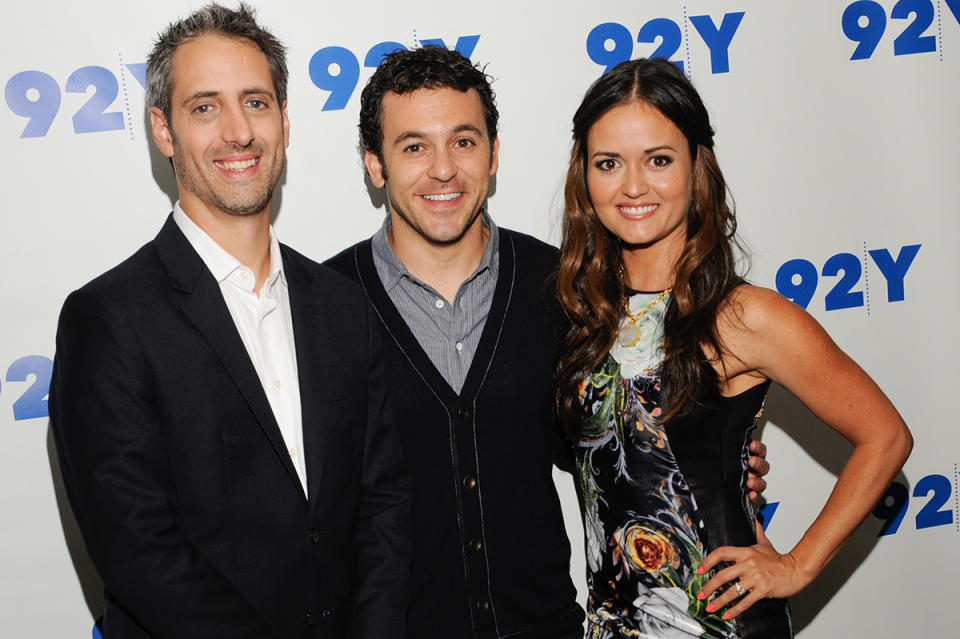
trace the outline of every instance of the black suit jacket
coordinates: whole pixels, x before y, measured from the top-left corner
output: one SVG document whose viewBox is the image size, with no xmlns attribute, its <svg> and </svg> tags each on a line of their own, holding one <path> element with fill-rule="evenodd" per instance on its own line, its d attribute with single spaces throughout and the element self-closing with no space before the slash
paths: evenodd
<svg viewBox="0 0 960 639">
<path fill-rule="evenodd" d="M 373 320 L 363 290 L 339 275 L 282 246 L 297 354 L 309 499 L 305 496 L 263 389 L 214 278 L 170 217 L 156 238 L 126 261 L 69 296 L 61 312 L 49 406 L 53 432 L 68 494 L 88 549 L 106 587 L 105 637 L 238 638 L 402 637 L 409 576 L 409 498 L 397 441 L 385 397 L 378 322 Z"/>
</svg>

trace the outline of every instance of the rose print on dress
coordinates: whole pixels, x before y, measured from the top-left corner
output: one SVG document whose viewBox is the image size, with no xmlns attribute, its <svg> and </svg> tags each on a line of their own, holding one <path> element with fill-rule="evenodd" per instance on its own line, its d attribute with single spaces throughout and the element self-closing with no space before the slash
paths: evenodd
<svg viewBox="0 0 960 639">
<path fill-rule="evenodd" d="M 588 639 L 702 637 L 729 639 L 736 637 L 734 622 L 724 621 L 718 613 L 706 613 L 706 602 L 697 600 L 695 595 L 710 576 L 696 574 L 705 553 L 698 531 L 701 521 L 693 496 L 675 461 L 661 420 L 660 391 L 664 304 L 654 308 L 637 322 L 624 319 L 611 352 L 579 388 L 583 418 L 577 450 L 578 474 L 583 507 L 588 575 Z M 629 300 L 631 310 L 645 308 L 657 294 L 637 294 Z"/>
</svg>

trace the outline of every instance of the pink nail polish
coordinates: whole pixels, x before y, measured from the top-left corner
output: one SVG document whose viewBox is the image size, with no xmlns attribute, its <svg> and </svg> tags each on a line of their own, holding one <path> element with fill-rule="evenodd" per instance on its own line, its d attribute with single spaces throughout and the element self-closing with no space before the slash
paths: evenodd
<svg viewBox="0 0 960 639">
<path fill-rule="evenodd" d="M 699 566 L 697 570 L 697 572 L 699 575 L 703 575 L 704 574 L 704 570 L 702 566 Z"/>
<path fill-rule="evenodd" d="M 702 600 L 705 596 L 702 590 L 697 593 L 696 597 L 698 600 Z"/>
<path fill-rule="evenodd" d="M 712 604 L 708 604 L 706 607 L 706 611 L 709 612 L 713 612 L 714 610 L 714 605 Z"/>
<path fill-rule="evenodd" d="M 730 614 L 728 613 L 724 613 L 722 617 L 725 620 L 729 620 L 730 618 Z"/>
</svg>

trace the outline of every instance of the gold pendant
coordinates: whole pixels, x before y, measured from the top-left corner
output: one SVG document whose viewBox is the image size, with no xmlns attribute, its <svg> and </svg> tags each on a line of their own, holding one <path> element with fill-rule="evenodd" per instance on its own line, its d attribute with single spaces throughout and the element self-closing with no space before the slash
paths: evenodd
<svg viewBox="0 0 960 639">
<path fill-rule="evenodd" d="M 622 347 L 627 348 L 634 346 L 642 339 L 644 333 L 638 325 L 631 321 L 628 321 L 623 323 L 618 332 L 618 342 Z"/>
</svg>

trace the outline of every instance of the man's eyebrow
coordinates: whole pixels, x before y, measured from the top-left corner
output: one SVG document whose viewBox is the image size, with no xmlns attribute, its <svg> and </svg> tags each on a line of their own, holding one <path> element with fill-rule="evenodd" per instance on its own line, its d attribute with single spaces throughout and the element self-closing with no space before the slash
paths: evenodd
<svg viewBox="0 0 960 639">
<path fill-rule="evenodd" d="M 401 134 L 394 139 L 393 144 L 395 145 L 409 139 L 413 139 L 422 138 L 426 137 L 424 133 L 417 131 L 408 131 Z"/>
<path fill-rule="evenodd" d="M 269 89 L 262 87 L 251 87 L 253 88 L 248 88 L 241 91 L 241 95 L 245 96 L 255 94 L 267 95 L 272 99 L 276 99 L 273 91 Z"/>
<path fill-rule="evenodd" d="M 398 144 L 406 140 L 411 139 L 423 138 L 427 137 L 425 133 L 413 130 L 402 133 L 393 140 L 393 144 Z M 452 133 L 472 132 L 478 135 L 484 135 L 480 128 L 472 124 L 460 124 L 452 129 Z"/>
<path fill-rule="evenodd" d="M 478 135 L 482 135 L 482 131 L 476 126 L 472 124 L 461 124 L 453 129 L 453 133 L 458 133 L 466 131 L 472 132 Z"/>
<path fill-rule="evenodd" d="M 186 104 L 194 100 L 206 98 L 216 97 L 220 95 L 220 92 L 215 90 L 200 90 L 188 96 L 184 99 L 183 103 Z"/>
<path fill-rule="evenodd" d="M 222 95 L 221 91 L 209 89 L 211 90 L 200 90 L 185 98 L 184 104 L 188 103 L 193 100 L 216 97 Z M 252 87 L 241 90 L 241 95 L 244 96 L 259 94 L 270 96 L 271 98 L 275 98 L 273 91 L 260 87 Z"/>
</svg>

